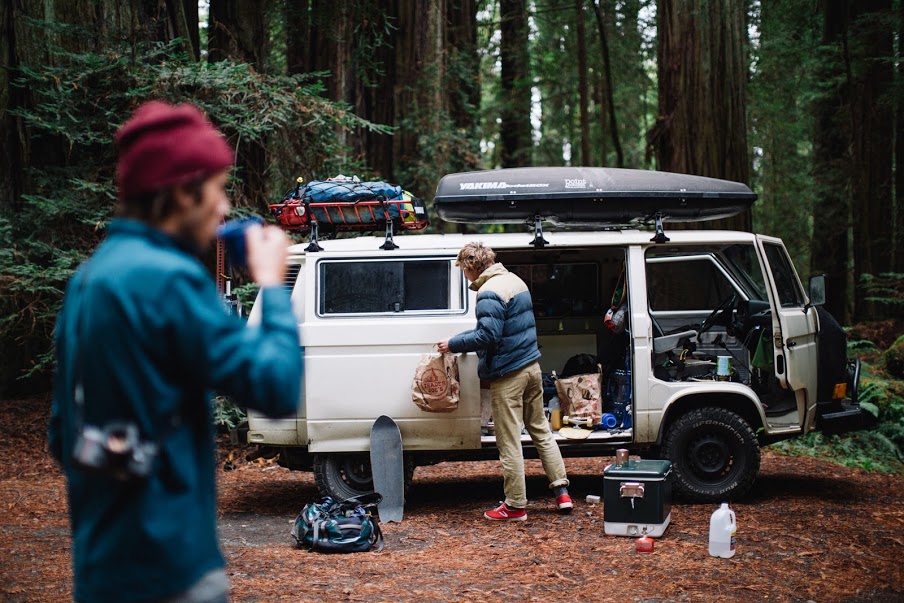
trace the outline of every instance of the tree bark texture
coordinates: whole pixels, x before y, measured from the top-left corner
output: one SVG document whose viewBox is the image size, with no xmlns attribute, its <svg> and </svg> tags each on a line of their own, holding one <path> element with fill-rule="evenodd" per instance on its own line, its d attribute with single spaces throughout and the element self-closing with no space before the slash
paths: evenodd
<svg viewBox="0 0 904 603">
<path fill-rule="evenodd" d="M 849 323 L 851 310 L 848 304 L 849 290 L 849 238 L 851 202 L 850 197 L 851 174 L 849 141 L 850 137 L 850 119 L 846 110 L 850 95 L 850 85 L 844 53 L 844 41 L 847 35 L 848 21 L 848 0 L 825 0 L 822 4 L 823 24 L 822 42 L 825 54 L 821 57 L 818 79 L 837 84 L 825 91 L 815 102 L 814 155 L 814 179 L 816 190 L 813 216 L 814 228 L 811 267 L 814 274 L 825 273 L 827 281 L 826 309 L 845 324 Z"/>
<path fill-rule="evenodd" d="M 395 160 L 406 167 L 412 187 L 420 191 L 429 190 L 436 186 L 435 175 L 428 175 L 417 169 L 417 162 L 422 159 L 441 165 L 445 163 L 445 157 L 430 157 L 421 153 L 427 150 L 420 147 L 419 139 L 435 134 L 438 126 L 436 117 L 446 112 L 444 83 L 445 79 L 445 69 L 442 46 L 446 16 L 446 0 L 400 0 L 399 5 L 399 38 L 396 48 L 395 117 L 392 123 L 405 126 L 394 137 L 393 153 Z"/>
<path fill-rule="evenodd" d="M 590 154 L 590 135 L 588 107 L 589 103 L 588 82 L 587 72 L 588 68 L 586 34 L 584 11 L 584 0 L 575 0 L 575 15 L 577 40 L 579 111 L 581 144 L 580 145 L 581 153 L 580 166 L 591 166 L 592 162 Z"/>
<path fill-rule="evenodd" d="M 314 70 L 310 64 L 310 58 L 307 51 L 312 33 L 311 22 L 311 11 L 310 2 L 285 2 L 283 9 L 283 19 L 285 23 L 286 47 L 286 65 L 288 74 L 297 74 L 306 73 Z"/>
<path fill-rule="evenodd" d="M 530 118 L 531 106 L 531 87 L 528 50 L 528 22 L 525 0 L 500 0 L 501 30 L 501 112 L 500 136 L 502 143 L 502 167 L 517 167 L 530 165 L 532 154 L 532 134 Z"/>
<path fill-rule="evenodd" d="M 616 157 L 616 167 L 624 167 L 624 157 L 620 139 L 615 107 L 614 90 L 611 65 L 611 60 L 606 29 L 606 21 L 602 4 L 605 0 L 599 0 L 599 3 L 594 2 L 594 10 L 599 33 L 605 78 L 605 85 L 606 95 L 605 104 L 609 121 L 609 130 L 611 134 Z M 602 165 L 606 165 L 606 157 L 604 153 Z"/>
<path fill-rule="evenodd" d="M 256 2 L 250 2 L 238 0 L 210 0 L 208 52 L 208 61 L 215 62 L 229 58 L 235 61 L 247 63 L 260 72 L 266 72 L 270 46 L 268 26 L 269 0 L 260 0 Z M 142 0 L 156 5 L 158 0 Z"/>
<path fill-rule="evenodd" d="M 448 111 L 453 125 L 462 134 L 473 139 L 476 145 L 477 112 L 480 105 L 479 57 L 477 47 L 477 0 L 447 0 L 445 53 L 448 53 L 447 82 L 446 94 L 448 101 Z M 472 167 L 476 167 L 479 160 L 476 156 Z"/>
<path fill-rule="evenodd" d="M 260 72 L 266 71 L 267 58 L 269 54 L 269 43 L 268 0 L 253 3 L 236 0 L 211 0 L 210 7 L 208 50 L 208 61 L 214 62 L 230 59 L 234 61 L 247 63 Z M 234 198 L 235 205 L 260 211 L 271 200 L 266 197 L 268 160 L 265 143 L 245 144 L 240 140 L 236 149 L 236 173 L 241 183 Z"/>
<path fill-rule="evenodd" d="M 719 178 L 748 183 L 750 174 L 746 127 L 746 83 L 747 79 L 745 3 L 741 0 L 658 0 L 658 39 L 659 107 L 657 122 L 650 135 L 656 153 L 657 169 Z M 706 223 L 710 227 L 751 230 L 750 211 L 732 218 Z"/>
<path fill-rule="evenodd" d="M 22 101 L 16 98 L 17 92 L 11 85 L 11 70 L 18 66 L 18 59 L 16 51 L 16 35 L 15 18 L 19 3 L 3 2 L 0 7 L 0 64 L 12 68 L 0 70 L 0 216 L 17 208 L 24 183 L 23 179 L 24 171 L 22 165 L 23 155 L 22 142 L 19 135 L 21 126 L 20 120 L 9 115 L 8 110 L 19 106 Z"/>
<path fill-rule="evenodd" d="M 894 123 L 893 84 L 893 16 L 891 0 L 859 0 L 851 3 L 848 43 L 852 76 L 850 109 L 851 115 L 853 184 L 854 248 L 854 275 L 857 283 L 863 274 L 877 275 L 891 270 L 893 263 L 893 244 L 892 163 Z M 876 305 L 864 302 L 864 291 L 858 286 L 855 290 L 855 316 L 860 319 L 878 318 Z"/>
<path fill-rule="evenodd" d="M 7 69 L 0 69 L 0 211 L 21 209 L 21 195 L 32 192 L 31 167 L 65 165 L 68 147 L 64 141 L 48 136 L 35 139 L 20 118 L 10 115 L 10 110 L 30 107 L 34 102 L 29 90 L 10 85 L 17 69 L 26 68 L 39 70 L 48 65 L 55 65 L 61 59 L 50 51 L 51 44 L 72 52 L 88 52 L 107 48 L 111 40 L 136 39 L 137 34 L 156 35 L 156 27 L 131 28 L 133 23 L 139 23 L 138 17 L 147 13 L 147 7 L 139 3 L 134 5 L 126 0 L 113 0 L 106 2 L 86 0 L 6 0 L 0 4 L 0 63 Z M 41 26 L 41 22 L 70 24 L 82 28 L 82 35 L 62 35 Z M 157 39 L 143 36 L 142 40 Z"/>
<path fill-rule="evenodd" d="M 896 96 L 895 155 L 895 213 L 896 217 L 893 242 L 894 258 L 893 271 L 897 273 L 904 273 L 904 94 L 898 92 Z M 904 56 L 904 3 L 899 1 L 898 6 L 897 25 L 898 57 Z M 896 72 L 897 88 L 904 82 L 904 62 L 898 60 Z"/>
</svg>

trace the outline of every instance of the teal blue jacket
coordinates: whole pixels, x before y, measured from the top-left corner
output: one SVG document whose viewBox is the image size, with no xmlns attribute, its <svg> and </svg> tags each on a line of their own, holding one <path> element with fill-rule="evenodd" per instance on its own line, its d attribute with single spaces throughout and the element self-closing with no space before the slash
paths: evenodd
<svg viewBox="0 0 904 603">
<path fill-rule="evenodd" d="M 209 570 L 224 567 L 216 532 L 215 446 L 210 403 L 214 391 L 271 415 L 289 415 L 297 410 L 302 372 L 297 325 L 293 316 L 288 289 L 272 286 L 261 291 L 262 321 L 254 327 L 227 313 L 210 275 L 190 248 L 160 231 L 133 220 L 111 222 L 107 238 L 70 281 L 55 331 L 56 365 L 53 406 L 49 429 L 49 446 L 67 476 L 73 547 L 75 597 L 78 602 L 115 601 L 124 603 L 154 600 L 185 591 Z M 144 438 L 162 444 L 149 478 L 141 483 L 122 483 L 111 477 L 88 474 L 72 465 L 72 452 L 79 423 L 78 413 L 87 425 L 101 426 L 118 419 L 136 422 Z M 83 414 L 74 412 L 74 387 L 77 380 L 83 384 L 85 402 Z"/>
</svg>

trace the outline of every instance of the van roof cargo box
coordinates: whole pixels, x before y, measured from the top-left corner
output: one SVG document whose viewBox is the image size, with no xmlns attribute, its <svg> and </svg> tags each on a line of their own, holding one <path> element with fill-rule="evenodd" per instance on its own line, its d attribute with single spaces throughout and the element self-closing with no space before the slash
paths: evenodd
<svg viewBox="0 0 904 603">
<path fill-rule="evenodd" d="M 628 224 L 654 221 L 659 214 L 663 222 L 691 222 L 717 219 L 733 216 L 749 208 L 757 197 L 746 185 L 732 181 L 675 173 L 628 169 L 580 167 L 537 167 L 533 168 L 514 168 L 449 174 L 439 181 L 434 202 L 438 214 L 444 221 L 467 223 L 533 223 L 537 217 L 555 224 Z"/>
</svg>

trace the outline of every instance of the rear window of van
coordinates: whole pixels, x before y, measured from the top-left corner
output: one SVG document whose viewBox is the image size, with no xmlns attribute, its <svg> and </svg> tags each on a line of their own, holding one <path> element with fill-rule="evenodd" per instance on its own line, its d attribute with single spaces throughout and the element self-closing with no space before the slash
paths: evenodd
<svg viewBox="0 0 904 603">
<path fill-rule="evenodd" d="M 393 314 L 418 314 L 454 311 L 463 311 L 465 298 L 464 281 L 461 270 L 453 266 L 452 259 L 410 259 L 388 260 L 324 260 L 319 263 L 318 295 L 320 315 Z"/>
</svg>

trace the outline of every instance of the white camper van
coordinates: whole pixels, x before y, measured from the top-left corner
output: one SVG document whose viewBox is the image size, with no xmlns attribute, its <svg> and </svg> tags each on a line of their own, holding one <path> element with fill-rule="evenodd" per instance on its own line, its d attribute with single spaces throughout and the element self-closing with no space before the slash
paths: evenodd
<svg viewBox="0 0 904 603">
<path fill-rule="evenodd" d="M 743 232 L 668 229 L 669 224 L 725 217 L 749 207 L 756 196 L 743 184 L 677 174 L 602 168 L 522 168 L 448 175 L 440 182 L 434 202 L 440 217 L 452 222 L 527 224 L 523 232 L 403 235 L 387 246 L 392 235 L 323 240 L 313 246 L 293 246 L 286 286 L 291 289 L 304 363 L 302 395 L 296 415 L 276 420 L 250 414 L 248 440 L 276 453 L 284 467 L 314 471 L 319 491 L 341 499 L 373 490 L 369 458 L 370 430 L 377 417 L 388 414 L 402 431 L 406 481 L 411 481 L 416 466 L 446 461 L 497 458 L 495 441 L 482 408 L 476 355 L 459 355 L 461 401 L 454 413 L 427 413 L 412 402 L 411 384 L 417 362 L 440 340 L 475 326 L 475 295 L 453 261 L 463 244 L 479 239 L 496 251 L 498 260 L 524 280 L 532 292 L 544 376 L 551 387 L 553 370 L 560 375 L 569 359 L 583 353 L 597 358 L 602 367 L 603 411 L 617 415 L 617 425 L 598 426 L 584 439 L 569 439 L 554 431 L 564 457 L 610 455 L 618 448 L 673 462 L 675 489 L 691 501 L 722 501 L 739 497 L 751 488 L 760 466 L 760 446 L 816 430 L 839 432 L 866 427 L 868 418 L 857 403 L 859 364 L 847 360 L 844 331 L 821 306 L 823 278 L 814 278 L 805 290 L 780 239 Z M 616 287 L 627 292 L 626 330 L 617 335 L 603 323 Z M 528 435 L 522 437 L 526 458 L 534 453 Z M 655 224 L 656 230 L 641 230 L 642 224 Z"/>
</svg>

